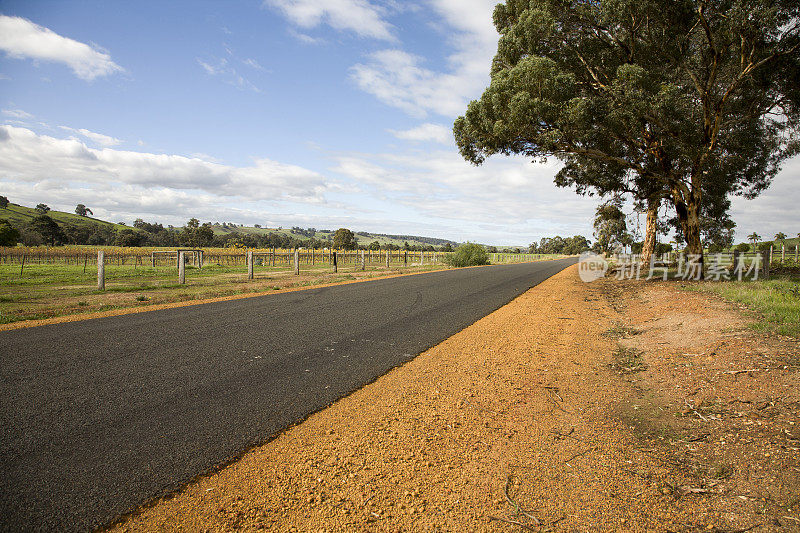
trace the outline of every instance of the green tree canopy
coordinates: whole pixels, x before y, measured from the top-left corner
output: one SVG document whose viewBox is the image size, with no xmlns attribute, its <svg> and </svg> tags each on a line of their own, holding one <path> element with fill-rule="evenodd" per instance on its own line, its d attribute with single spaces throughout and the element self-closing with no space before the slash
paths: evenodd
<svg viewBox="0 0 800 533">
<path fill-rule="evenodd" d="M 16 245 L 20 238 L 20 232 L 10 224 L 8 220 L 4 219 L 0 219 L 0 246 L 12 246 Z"/>
<path fill-rule="evenodd" d="M 211 222 L 206 222 L 201 225 L 198 219 L 192 217 L 182 229 L 179 239 L 180 244 L 185 246 L 204 247 L 211 245 L 214 238 L 214 234 Z"/>
<path fill-rule="evenodd" d="M 67 237 L 62 229 L 52 218 L 47 215 L 39 215 L 30 222 L 28 227 L 32 231 L 40 235 L 44 243 L 52 245 L 58 245 L 63 244 L 67 241 Z"/>
<path fill-rule="evenodd" d="M 337 249 L 343 249 L 347 250 L 356 248 L 356 242 L 354 233 L 350 230 L 346 228 L 338 228 L 333 236 L 333 247 Z"/>
<path fill-rule="evenodd" d="M 501 36 L 491 70 L 491 83 L 479 100 L 470 103 L 464 116 L 457 119 L 453 131 L 462 156 L 477 165 L 493 154 L 520 154 L 537 159 L 554 156 L 564 162 L 555 182 L 603 192 L 630 190 L 640 199 L 652 194 L 669 196 L 690 253 L 702 254 L 700 220 L 704 193 L 718 201 L 733 193 L 753 197 L 769 185 L 782 161 L 798 152 L 798 110 L 800 106 L 800 1 L 787 0 L 509 0 L 495 8 L 494 23 Z"/>
<path fill-rule="evenodd" d="M 0 208 L 7 208 L 9 201 L 7 197 L 5 196 L 0 196 Z"/>
<path fill-rule="evenodd" d="M 47 205 L 43 203 L 39 203 L 35 208 L 35 209 L 40 215 L 44 215 L 48 212 L 50 211 L 50 207 Z"/>
<path fill-rule="evenodd" d="M 595 246 L 596 250 L 600 252 L 612 252 L 615 248 L 629 243 L 630 239 L 627 230 L 626 218 L 622 209 L 622 201 L 617 195 L 597 207 L 594 223 L 596 241 Z"/>
<path fill-rule="evenodd" d="M 775 240 L 780 241 L 784 240 L 787 238 L 786 234 L 782 232 L 778 232 L 775 236 Z"/>
<path fill-rule="evenodd" d="M 75 212 L 77 215 L 85 217 L 88 213 L 89 214 L 93 215 L 93 212 L 83 204 L 77 204 L 76 209 L 75 207 Z"/>
</svg>

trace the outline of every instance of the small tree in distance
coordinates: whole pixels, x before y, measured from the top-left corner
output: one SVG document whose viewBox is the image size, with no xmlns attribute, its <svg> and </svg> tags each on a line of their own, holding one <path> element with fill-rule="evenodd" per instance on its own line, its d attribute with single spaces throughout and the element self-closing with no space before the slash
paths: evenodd
<svg viewBox="0 0 800 533">
<path fill-rule="evenodd" d="M 7 208 L 9 201 L 7 197 L 5 196 L 0 196 L 0 208 Z"/>
<path fill-rule="evenodd" d="M 77 204 L 76 208 L 75 209 L 75 213 L 80 216 L 85 217 L 89 214 L 93 215 L 93 212 L 83 204 Z"/>
<path fill-rule="evenodd" d="M 41 215 L 46 215 L 46 213 L 50 211 L 50 207 L 47 205 L 43 203 L 39 203 L 35 208 L 36 211 Z"/>
<path fill-rule="evenodd" d="M 761 236 L 754 232 L 751 234 L 747 236 L 748 240 L 753 244 L 754 248 L 761 239 Z"/>
</svg>

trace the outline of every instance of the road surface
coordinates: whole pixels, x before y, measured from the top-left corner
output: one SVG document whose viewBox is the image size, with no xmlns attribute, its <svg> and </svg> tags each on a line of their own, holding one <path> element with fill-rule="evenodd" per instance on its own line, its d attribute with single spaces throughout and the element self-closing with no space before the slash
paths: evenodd
<svg viewBox="0 0 800 533">
<path fill-rule="evenodd" d="M 194 477 L 236 457 L 280 432 L 466 327 L 572 263 L 574 259 L 453 270 L 54 325 L 0 332 L 0 529 L 11 531 L 83 531 L 97 529 L 152 498 L 178 489 Z"/>
</svg>

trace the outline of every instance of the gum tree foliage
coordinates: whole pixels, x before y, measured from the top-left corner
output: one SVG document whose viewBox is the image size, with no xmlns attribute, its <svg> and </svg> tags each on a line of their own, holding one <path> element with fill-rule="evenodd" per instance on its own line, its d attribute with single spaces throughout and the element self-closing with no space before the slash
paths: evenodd
<svg viewBox="0 0 800 533">
<path fill-rule="evenodd" d="M 798 152 L 798 106 L 800 102 L 800 21 L 800 3 L 795 0 L 508 0 L 495 8 L 494 23 L 501 36 L 491 70 L 491 83 L 479 100 L 470 103 L 465 115 L 456 120 L 453 131 L 462 156 L 477 165 L 493 154 L 521 154 L 538 160 L 553 155 L 565 164 L 555 182 L 602 192 L 629 190 L 639 199 L 665 194 L 674 208 L 690 253 L 703 254 L 699 223 L 705 194 L 717 200 L 732 194 L 754 197 L 769 185 L 782 161 Z"/>
<path fill-rule="evenodd" d="M 83 204 L 77 204 L 76 208 L 75 209 L 75 213 L 80 216 L 85 217 L 89 214 L 93 215 L 93 212 Z"/>
<path fill-rule="evenodd" d="M 627 232 L 626 216 L 622 210 L 622 199 L 618 196 L 614 196 L 609 200 L 598 206 L 594 220 L 595 236 L 596 240 L 595 247 L 595 251 L 602 252 L 612 252 L 615 248 L 629 244 L 632 240 Z"/>
<path fill-rule="evenodd" d="M 180 244 L 185 246 L 202 247 L 210 246 L 214 238 L 214 233 L 210 222 L 206 222 L 201 225 L 198 219 L 192 217 L 182 229 L 179 238 Z"/>
<path fill-rule="evenodd" d="M 35 208 L 36 211 L 41 215 L 46 215 L 46 213 L 50 211 L 50 207 L 47 205 L 43 203 L 39 203 Z"/>
<path fill-rule="evenodd" d="M 0 246 L 14 246 L 20 240 L 20 232 L 10 224 L 8 220 L 4 219 L 0 219 Z"/>
<path fill-rule="evenodd" d="M 337 249 L 343 249 L 347 250 L 356 248 L 356 242 L 354 233 L 350 230 L 346 228 L 338 228 L 334 234 L 333 239 L 333 247 Z"/>
<path fill-rule="evenodd" d="M 7 197 L 5 196 L 0 196 L 0 208 L 7 208 L 9 201 Z"/>
<path fill-rule="evenodd" d="M 63 244 L 67 241 L 67 237 L 62 229 L 52 218 L 47 215 L 42 214 L 34 218 L 28 225 L 29 230 L 41 236 L 43 243 L 55 246 Z"/>
</svg>

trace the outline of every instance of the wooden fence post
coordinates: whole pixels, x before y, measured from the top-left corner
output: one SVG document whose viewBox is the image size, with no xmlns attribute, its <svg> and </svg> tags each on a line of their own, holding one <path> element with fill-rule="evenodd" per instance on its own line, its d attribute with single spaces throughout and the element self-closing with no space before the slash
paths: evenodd
<svg viewBox="0 0 800 533">
<path fill-rule="evenodd" d="M 406 266 L 407 268 L 408 262 L 408 252 L 407 249 L 404 253 L 404 266 Z"/>
<path fill-rule="evenodd" d="M 179 284 L 185 284 L 185 257 L 183 251 L 178 251 L 178 280 Z"/>
<path fill-rule="evenodd" d="M 769 279 L 770 275 L 770 267 L 771 251 L 766 250 L 762 252 L 762 259 L 763 279 Z"/>
<path fill-rule="evenodd" d="M 252 250 L 248 250 L 247 253 L 247 259 L 248 276 L 248 280 L 252 280 L 254 276 L 253 271 L 253 254 Z"/>
<path fill-rule="evenodd" d="M 294 272 L 295 276 L 300 274 L 299 263 L 299 251 L 296 247 L 294 254 Z"/>
<path fill-rule="evenodd" d="M 361 270 L 364 271 L 365 271 L 365 251 L 363 250 L 361 250 Z"/>
<path fill-rule="evenodd" d="M 338 273 L 338 264 L 337 260 L 338 256 L 338 252 L 332 252 L 333 269 L 334 273 Z"/>
<path fill-rule="evenodd" d="M 97 261 L 98 265 L 98 271 L 97 286 L 98 290 L 105 290 L 105 284 L 104 251 L 100 250 L 98 253 L 98 257 Z"/>
<path fill-rule="evenodd" d="M 782 244 L 781 255 L 781 264 L 783 265 L 785 262 L 785 244 L 786 243 Z"/>
<path fill-rule="evenodd" d="M 386 253 L 386 268 L 388 269 L 390 265 L 390 252 L 387 248 Z"/>
</svg>

